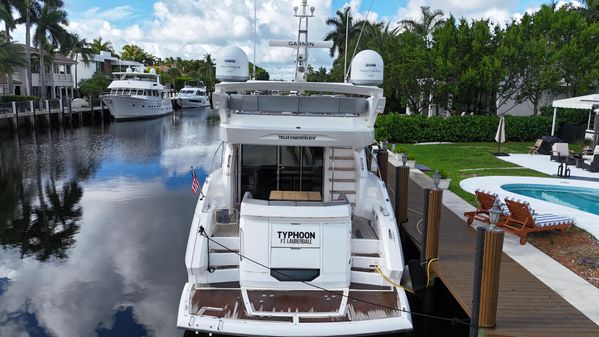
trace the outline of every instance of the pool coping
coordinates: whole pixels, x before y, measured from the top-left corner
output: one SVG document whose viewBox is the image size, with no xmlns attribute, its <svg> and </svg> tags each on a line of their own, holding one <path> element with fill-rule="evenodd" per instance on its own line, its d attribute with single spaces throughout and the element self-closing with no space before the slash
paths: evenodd
<svg viewBox="0 0 599 337">
<path fill-rule="evenodd" d="M 506 233 L 504 240 L 503 252 L 527 270 L 595 323 L 599 326 L 599 306 L 595 305 L 599 302 L 599 289 L 541 251 L 537 248 L 530 244 L 520 245 L 518 236 Z M 473 206 L 449 190 L 444 190 L 443 199 L 443 204 L 456 215 L 463 217 L 464 212 L 473 210 Z M 411 170 L 410 178 L 422 186 L 432 186 L 432 179 L 418 170 Z M 479 222 L 475 221 L 471 227 L 481 226 Z"/>
</svg>

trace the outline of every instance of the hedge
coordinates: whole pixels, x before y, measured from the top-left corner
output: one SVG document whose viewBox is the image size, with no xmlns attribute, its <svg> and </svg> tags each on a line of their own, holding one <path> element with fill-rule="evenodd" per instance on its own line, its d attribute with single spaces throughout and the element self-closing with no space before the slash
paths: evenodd
<svg viewBox="0 0 599 337">
<path fill-rule="evenodd" d="M 483 116 L 477 115 L 442 117 L 433 117 L 429 118 L 419 115 L 406 116 L 395 113 L 381 115 L 377 118 L 375 134 L 377 139 L 396 143 L 439 142 L 485 142 L 494 141 L 499 119 L 495 116 Z M 552 120 L 546 116 L 528 116 L 524 117 L 506 116 L 505 121 L 506 137 L 507 141 L 529 141 L 534 140 L 550 133 Z"/>
<path fill-rule="evenodd" d="M 557 108 L 557 121 L 558 125 L 568 124 L 579 125 L 587 125 L 590 110 L 588 109 L 559 108 Z M 548 116 L 552 119 L 553 113 L 553 108 L 550 106 L 546 107 L 542 107 L 541 110 L 542 115 Z"/>
</svg>

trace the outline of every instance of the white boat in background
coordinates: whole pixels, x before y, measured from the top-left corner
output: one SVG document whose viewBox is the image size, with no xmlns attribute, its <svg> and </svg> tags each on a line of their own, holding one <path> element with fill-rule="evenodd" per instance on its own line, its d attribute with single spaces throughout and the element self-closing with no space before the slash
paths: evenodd
<svg viewBox="0 0 599 337">
<path fill-rule="evenodd" d="M 384 65 L 381 57 L 375 51 L 362 51 L 352 60 L 351 83 L 318 83 L 305 81 L 308 46 L 319 44 L 307 41 L 307 20 L 315 10 L 303 0 L 295 15 L 300 19 L 299 39 L 279 44 L 297 49 L 295 82 L 248 81 L 248 60 L 244 52 L 236 47 L 226 47 L 218 54 L 216 74 L 221 83 L 216 85 L 213 101 L 219 113 L 221 145 L 213 157 L 220 159 L 203 184 L 190 229 L 185 259 L 188 277 L 180 298 L 177 326 L 186 330 L 220 334 L 266 336 L 339 336 L 376 334 L 413 329 L 408 300 L 404 288 L 400 287 L 404 266 L 400 235 L 385 183 L 367 167 L 366 148 L 372 143 L 376 118 L 384 109 L 383 89 L 376 86 L 382 83 Z"/>
<path fill-rule="evenodd" d="M 107 89 L 107 93 L 101 96 L 102 101 L 106 104 L 112 116 L 118 121 L 152 118 L 159 117 L 173 112 L 172 102 L 168 96 L 167 91 L 160 82 L 160 77 L 153 68 L 147 74 L 141 69 L 135 71 L 128 67 L 126 72 L 118 72 L 112 73 L 115 77 Z"/>
<path fill-rule="evenodd" d="M 177 96 L 177 102 L 181 108 L 196 108 L 205 107 L 210 105 L 209 99 L 204 83 L 201 81 L 186 81 L 184 86 L 179 92 Z"/>
</svg>

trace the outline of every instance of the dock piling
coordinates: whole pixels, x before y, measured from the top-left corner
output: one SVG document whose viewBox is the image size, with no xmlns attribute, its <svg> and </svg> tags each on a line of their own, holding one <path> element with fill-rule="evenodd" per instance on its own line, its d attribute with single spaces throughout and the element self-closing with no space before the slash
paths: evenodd
<svg viewBox="0 0 599 337">
<path fill-rule="evenodd" d="M 395 167 L 396 174 L 395 189 L 396 193 L 395 198 L 396 217 L 397 217 L 399 223 L 404 223 L 408 221 L 408 183 L 409 177 L 410 167 L 404 165 Z"/>
<path fill-rule="evenodd" d="M 479 321 L 480 300 L 483 263 L 484 248 L 485 242 L 485 227 L 477 227 L 476 246 L 475 256 L 474 275 L 472 305 L 470 320 L 470 324 L 469 337 L 478 337 Z"/>
<path fill-rule="evenodd" d="M 429 190 L 428 207 L 426 227 L 426 241 L 425 258 L 427 262 L 438 257 L 439 237 L 439 230 L 441 215 L 442 204 L 443 190 L 438 188 L 433 188 Z"/>
<path fill-rule="evenodd" d="M 421 244 L 421 248 L 420 261 L 421 265 L 425 265 L 426 263 L 427 238 L 427 234 L 429 215 L 428 217 L 429 208 L 430 188 L 424 188 L 423 192 L 424 199 L 422 217 L 422 229 Z"/>
<path fill-rule="evenodd" d="M 486 231 L 485 236 L 482 277 L 480 293 L 480 307 L 479 326 L 487 328 L 495 327 L 496 321 L 497 306 L 499 290 L 499 279 L 503 245 L 504 235 L 504 231 L 496 227 L 490 228 Z"/>
<path fill-rule="evenodd" d="M 384 148 L 380 150 L 379 151 L 377 155 L 377 164 L 379 169 L 380 177 L 386 184 L 388 180 L 387 169 L 388 171 L 388 151 Z"/>
</svg>

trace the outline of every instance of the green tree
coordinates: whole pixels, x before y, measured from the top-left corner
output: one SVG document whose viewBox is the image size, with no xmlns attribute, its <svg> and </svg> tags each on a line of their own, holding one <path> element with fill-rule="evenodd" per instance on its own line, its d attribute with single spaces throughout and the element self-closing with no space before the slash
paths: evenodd
<svg viewBox="0 0 599 337">
<path fill-rule="evenodd" d="M 336 16 L 331 18 L 327 19 L 326 24 L 332 26 L 332 30 L 323 38 L 327 41 L 332 41 L 333 45 L 330 49 L 330 55 L 332 58 L 337 50 L 339 57 L 342 57 L 345 53 L 346 30 L 348 30 L 348 35 L 351 36 L 358 28 L 352 17 L 350 7 L 346 7 L 341 10 L 336 10 Z"/>
<path fill-rule="evenodd" d="M 3 38 L 0 38 L 0 77 L 14 72 L 16 67 L 27 67 L 27 62 L 25 58 L 24 52 L 19 48 L 12 42 L 7 41 Z"/>
<path fill-rule="evenodd" d="M 433 33 L 436 28 L 442 24 L 444 20 L 443 17 L 444 13 L 440 10 L 433 10 L 432 12 L 429 6 L 421 6 L 421 16 L 418 21 L 411 19 L 404 19 L 399 21 L 400 26 L 420 36 L 425 39 L 428 48 L 431 43 Z"/>
<path fill-rule="evenodd" d="M 104 41 L 101 36 L 97 38 L 92 40 L 93 41 L 89 44 L 91 49 L 94 54 L 99 54 L 103 51 L 106 51 L 111 52 L 112 55 L 116 55 L 115 51 L 114 50 L 110 41 Z"/>
<path fill-rule="evenodd" d="M 41 98 L 45 99 L 46 95 L 45 78 L 45 55 L 48 49 L 54 49 L 61 45 L 61 41 L 67 34 L 63 26 L 68 25 L 67 14 L 64 10 L 45 4 L 40 11 L 36 29 L 33 38 L 34 45 L 38 47 L 40 58 L 40 76 Z"/>
<path fill-rule="evenodd" d="M 102 94 L 107 88 L 111 81 L 110 78 L 100 72 L 96 72 L 91 78 L 80 81 L 79 85 L 79 89 L 82 94 L 88 96 L 90 102 L 90 106 L 93 107 L 93 103 L 95 98 Z"/>
<path fill-rule="evenodd" d="M 9 42 L 11 41 L 11 37 L 10 32 L 16 28 L 15 21 L 12 15 L 12 9 L 16 4 L 16 0 L 0 0 L 0 21 L 4 21 L 4 34 L 5 40 Z M 4 74 L 7 78 L 9 94 L 14 94 L 14 86 L 13 73 L 9 72 Z"/>
<path fill-rule="evenodd" d="M 149 53 L 145 52 L 142 48 L 136 45 L 123 45 L 121 52 L 121 58 L 124 60 L 129 60 L 138 62 L 143 63 L 149 65 L 154 65 L 157 61 L 155 57 Z"/>
<path fill-rule="evenodd" d="M 94 54 L 88 43 L 85 38 L 81 38 L 78 34 L 74 34 L 68 33 L 64 39 L 64 43 L 61 45 L 60 52 L 72 58 L 77 62 L 80 56 L 82 61 L 86 64 L 90 63 L 92 59 Z M 75 90 L 77 90 L 78 78 L 78 74 L 77 65 L 75 65 Z"/>
<path fill-rule="evenodd" d="M 306 79 L 309 82 L 326 82 L 327 77 L 327 73 L 326 68 L 320 66 L 318 70 L 316 70 L 309 64 L 307 68 L 307 72 Z"/>
</svg>

